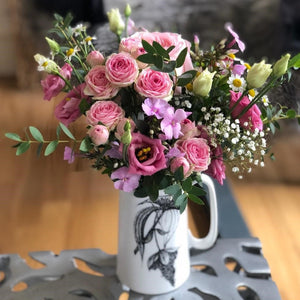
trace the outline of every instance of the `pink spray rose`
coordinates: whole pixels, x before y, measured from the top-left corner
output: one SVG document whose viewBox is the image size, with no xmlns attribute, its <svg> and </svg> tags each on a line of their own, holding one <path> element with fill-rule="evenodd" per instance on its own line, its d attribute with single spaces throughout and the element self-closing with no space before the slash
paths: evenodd
<svg viewBox="0 0 300 300">
<path fill-rule="evenodd" d="M 96 65 L 98 66 L 93 67 L 85 77 L 86 87 L 84 91 L 86 95 L 93 96 L 93 100 L 94 99 L 100 100 L 107 99 L 114 97 L 118 93 L 119 89 L 119 88 L 116 87 L 112 85 L 112 84 L 107 78 L 105 74 L 106 70 L 105 66 L 100 65 Z"/>
<path fill-rule="evenodd" d="M 87 63 L 92 67 L 93 67 L 97 65 L 102 65 L 104 63 L 105 59 L 101 52 L 94 50 L 89 53 L 86 58 Z"/>
<path fill-rule="evenodd" d="M 173 159 L 172 158 L 170 165 L 170 169 L 172 173 L 176 173 L 175 172 L 178 168 L 182 166 L 183 167 L 183 171 L 184 177 L 188 177 L 192 172 L 192 169 L 187 159 L 183 157 L 177 157 Z"/>
<path fill-rule="evenodd" d="M 115 128 L 115 127 L 118 123 L 120 119 L 124 117 L 124 111 L 119 105 L 112 101 L 96 101 L 90 108 L 86 113 L 88 123 L 91 125 L 97 125 L 99 121 L 100 122 L 106 126 L 107 126 L 109 130 L 111 130 Z"/>
<path fill-rule="evenodd" d="M 44 94 L 44 100 L 51 100 L 51 99 L 59 94 L 65 86 L 65 82 L 62 78 L 57 75 L 56 75 L 50 74 L 52 75 L 49 75 L 43 80 L 41 82 Z M 67 63 L 66 62 L 62 68 L 61 67 L 60 74 L 67 80 L 71 79 L 72 70 L 71 66 Z"/>
<path fill-rule="evenodd" d="M 196 136 L 199 135 L 199 131 L 195 124 L 195 123 L 188 119 L 184 119 L 181 123 L 181 131 L 183 135 L 181 138 L 182 139 L 188 139 Z"/>
<path fill-rule="evenodd" d="M 255 104 L 246 112 L 240 117 L 238 116 L 240 115 L 242 111 L 250 102 L 249 98 L 245 95 L 242 99 L 234 109 L 231 114 L 233 118 L 237 118 L 239 117 L 239 120 L 242 126 L 252 131 L 254 131 L 256 128 L 261 131 L 263 128 L 263 123 L 260 116 L 261 116 L 261 112 L 256 104 Z M 240 92 L 236 93 L 237 92 L 230 91 L 231 95 L 230 106 L 230 108 L 232 108 L 242 95 Z M 247 127 L 243 124 L 248 123 Z"/>
<path fill-rule="evenodd" d="M 55 107 L 54 114 L 57 119 L 65 125 L 67 126 L 81 116 L 81 112 L 79 106 L 82 99 L 87 98 L 83 91 L 85 87 L 85 83 L 79 85 L 69 92 L 61 102 Z"/>
<path fill-rule="evenodd" d="M 154 98 L 159 98 L 167 101 L 171 99 L 172 95 L 173 82 L 171 80 L 168 74 L 163 72 L 155 71 L 149 68 L 142 70 L 137 79 L 135 86 L 136 91 L 140 94 L 145 97 Z"/>
<path fill-rule="evenodd" d="M 190 138 L 192 139 L 184 140 L 178 140 L 175 145 L 180 151 L 185 153 L 186 156 L 185 156 L 188 161 L 193 168 L 195 172 L 201 172 L 207 170 L 208 166 L 210 162 L 210 148 L 207 144 L 206 140 L 202 138 Z"/>
<path fill-rule="evenodd" d="M 102 125 L 96 125 L 92 127 L 87 132 L 91 139 L 93 143 L 97 146 L 104 144 L 108 141 L 109 136 L 109 132 L 106 126 Z"/>
<path fill-rule="evenodd" d="M 152 139 L 146 136 L 139 133 L 133 133 L 131 142 L 128 148 L 129 169 L 129 173 L 142 175 L 149 176 L 165 168 L 166 168 L 166 161 L 164 153 L 165 148 L 159 139 Z"/>
<path fill-rule="evenodd" d="M 106 64 L 106 75 L 110 82 L 116 86 L 123 87 L 131 85 L 136 79 L 138 75 L 139 71 L 137 63 L 135 59 L 129 54 L 125 52 L 120 52 L 122 53 L 113 54 L 107 59 Z"/>
</svg>

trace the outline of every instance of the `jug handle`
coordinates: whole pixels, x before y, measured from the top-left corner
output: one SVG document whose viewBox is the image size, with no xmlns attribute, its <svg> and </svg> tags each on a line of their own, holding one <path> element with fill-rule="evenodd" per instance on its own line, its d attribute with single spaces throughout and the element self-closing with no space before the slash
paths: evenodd
<svg viewBox="0 0 300 300">
<path fill-rule="evenodd" d="M 208 195 L 210 207 L 210 225 L 208 234 L 204 237 L 202 238 L 198 238 L 192 235 L 192 234 L 189 228 L 188 232 L 188 236 L 189 248 L 193 248 L 201 250 L 207 249 L 213 246 L 217 238 L 218 234 L 218 216 L 217 201 L 216 194 L 213 181 L 212 180 L 209 176 L 205 174 L 201 174 L 202 182 L 207 186 L 208 190 Z"/>
</svg>

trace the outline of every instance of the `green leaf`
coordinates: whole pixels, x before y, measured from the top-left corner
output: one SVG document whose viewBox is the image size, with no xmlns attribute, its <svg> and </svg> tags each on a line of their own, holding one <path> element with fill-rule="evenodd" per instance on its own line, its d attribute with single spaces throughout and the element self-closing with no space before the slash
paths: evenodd
<svg viewBox="0 0 300 300">
<path fill-rule="evenodd" d="M 270 155 L 270 159 L 273 161 L 275 161 L 275 157 L 274 153 L 271 153 Z"/>
<path fill-rule="evenodd" d="M 179 86 L 184 86 L 191 82 L 195 76 L 197 72 L 198 71 L 193 70 L 189 70 L 191 71 L 188 71 L 184 73 L 180 76 L 178 77 L 177 84 Z"/>
<path fill-rule="evenodd" d="M 79 150 L 83 152 L 89 152 L 92 148 L 93 150 L 93 146 L 91 141 L 89 137 L 85 137 L 82 141 L 80 145 L 80 146 Z"/>
<path fill-rule="evenodd" d="M 169 47 L 166 51 L 169 53 L 176 47 L 173 45 Z"/>
<path fill-rule="evenodd" d="M 165 193 L 169 195 L 173 195 L 177 193 L 180 189 L 181 191 L 181 189 L 180 185 L 176 184 L 169 186 L 168 187 L 164 189 Z"/>
<path fill-rule="evenodd" d="M 295 68 L 299 68 L 300 66 L 300 53 L 299 53 L 293 57 L 289 60 L 288 67 L 289 68 L 293 67 Z"/>
<path fill-rule="evenodd" d="M 14 133 L 5 133 L 5 136 L 10 139 L 15 141 L 22 142 L 22 140 L 20 136 L 18 134 Z"/>
<path fill-rule="evenodd" d="M 184 63 L 186 57 L 187 51 L 188 50 L 187 47 L 183 49 L 178 56 L 176 60 L 176 68 L 177 68 L 181 67 Z"/>
<path fill-rule="evenodd" d="M 75 138 L 68 128 L 63 124 L 60 122 L 59 125 L 60 127 L 63 131 L 70 139 L 75 140 Z"/>
<path fill-rule="evenodd" d="M 202 196 L 206 195 L 206 193 L 204 189 L 199 187 L 193 186 L 190 191 L 191 194 L 198 196 Z"/>
<path fill-rule="evenodd" d="M 199 197 L 193 194 L 188 194 L 188 198 L 192 201 L 200 205 L 203 205 L 204 203 Z"/>
<path fill-rule="evenodd" d="M 169 59 L 170 58 L 167 50 L 166 50 L 157 42 L 155 41 L 154 40 L 152 45 L 153 47 L 159 55 L 166 59 Z"/>
<path fill-rule="evenodd" d="M 181 166 L 175 171 L 174 176 L 175 180 L 180 181 L 182 181 L 184 178 L 183 167 Z"/>
<path fill-rule="evenodd" d="M 89 110 L 90 106 L 91 108 L 91 103 L 88 102 L 86 98 L 83 98 L 80 103 L 79 106 L 80 112 L 83 114 L 85 114 L 86 111 Z"/>
<path fill-rule="evenodd" d="M 144 63 L 149 64 L 153 64 L 155 59 L 154 55 L 149 53 L 145 53 L 147 54 L 143 54 L 137 57 L 137 61 L 138 60 Z"/>
<path fill-rule="evenodd" d="M 42 151 L 43 143 L 42 141 L 38 146 L 37 151 L 37 156 L 40 157 Z"/>
<path fill-rule="evenodd" d="M 56 129 L 56 132 L 57 140 L 59 140 L 61 129 L 62 128 L 58 125 Z"/>
<path fill-rule="evenodd" d="M 270 129 L 273 134 L 275 134 L 276 130 L 276 129 L 273 123 L 270 123 L 269 126 Z"/>
<path fill-rule="evenodd" d="M 142 187 L 138 187 L 134 192 L 134 196 L 139 198 L 143 198 L 147 196 L 147 194 L 144 188 Z"/>
<path fill-rule="evenodd" d="M 187 194 L 183 193 L 185 194 L 181 194 L 175 201 L 175 206 L 180 207 L 181 207 L 184 202 L 187 202 Z"/>
<path fill-rule="evenodd" d="M 45 150 L 44 155 L 47 156 L 53 153 L 56 149 L 58 145 L 58 140 L 53 140 L 55 141 L 51 141 L 48 145 Z"/>
<path fill-rule="evenodd" d="M 22 142 L 18 147 L 16 153 L 17 157 L 18 156 L 24 153 L 29 149 L 30 145 L 30 143 L 28 142 Z"/>
<path fill-rule="evenodd" d="M 39 142 L 44 142 L 44 140 L 43 136 L 39 130 L 40 129 L 35 128 L 37 127 L 29 126 L 29 130 L 34 139 Z"/>
<path fill-rule="evenodd" d="M 286 112 L 286 116 L 291 119 L 295 118 L 296 116 L 296 111 L 292 109 L 290 109 Z"/>
<path fill-rule="evenodd" d="M 153 55 L 154 61 L 155 62 L 153 62 L 156 67 L 160 70 L 163 68 L 163 63 L 164 65 L 163 58 L 161 56 L 157 55 L 155 55 L 154 57 Z"/>
<path fill-rule="evenodd" d="M 192 184 L 192 180 L 189 176 L 187 179 L 182 182 L 182 187 L 185 192 L 190 192 L 193 186 Z"/>
<path fill-rule="evenodd" d="M 145 51 L 152 54 L 156 53 L 156 51 L 154 47 L 145 40 L 142 40 L 142 44 L 144 49 L 145 49 Z"/>
<path fill-rule="evenodd" d="M 170 61 L 167 63 L 164 62 L 161 71 L 166 73 L 170 73 L 174 71 L 176 67 L 176 62 L 174 61 Z"/>
</svg>

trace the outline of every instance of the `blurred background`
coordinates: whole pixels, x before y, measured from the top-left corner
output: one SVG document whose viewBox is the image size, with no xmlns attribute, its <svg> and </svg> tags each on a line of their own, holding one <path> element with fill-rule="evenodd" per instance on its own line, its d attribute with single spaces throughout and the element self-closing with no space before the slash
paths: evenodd
<svg viewBox="0 0 300 300">
<path fill-rule="evenodd" d="M 293 54 L 300 52 L 300 2 L 296 0 L 180 0 L 151 1 L 91 0 L 1 0 L 0 5 L 0 94 L 1 103 L 0 118 L 1 167 L 0 180 L 0 253 L 19 253 L 28 259 L 27 252 L 38 250 L 52 250 L 58 253 L 63 249 L 96 247 L 115 254 L 117 245 L 117 193 L 108 179 L 90 168 L 88 162 L 79 161 L 72 165 L 62 161 L 63 147 L 48 158 L 37 158 L 33 150 L 20 157 L 15 157 L 15 151 L 9 147 L 14 143 L 4 138 L 4 132 L 17 132 L 22 135 L 24 127 L 31 125 L 38 127 L 49 139 L 54 136 L 57 123 L 53 116 L 53 109 L 60 99 L 55 99 L 50 102 L 43 101 L 40 85 L 41 74 L 37 72 L 33 56 L 37 52 L 47 55 L 49 51 L 44 38 L 51 26 L 54 12 L 64 15 L 70 11 L 74 16 L 74 25 L 78 22 L 88 22 L 90 33 L 98 37 L 97 45 L 100 49 L 110 42 L 110 36 L 102 37 L 107 26 L 106 12 L 113 7 L 124 9 L 126 3 L 130 3 L 133 11 L 132 19 L 139 25 L 151 30 L 179 31 L 186 39 L 192 39 L 194 34 L 199 35 L 201 48 L 205 49 L 218 42 L 226 35 L 224 24 L 230 21 L 246 45 L 245 57 L 251 62 L 267 58 L 270 63 L 286 52 Z M 282 130 L 272 137 L 272 150 L 275 154 L 276 161 L 267 160 L 265 168 L 259 168 L 241 182 L 230 175 L 228 180 L 234 195 L 253 236 L 259 237 L 263 244 L 263 251 L 270 265 L 273 277 L 284 300 L 295 300 L 300 293 L 300 274 L 296 267 L 300 264 L 300 235 L 298 231 L 300 223 L 300 131 L 295 121 L 281 123 Z M 272 95 L 282 103 L 287 103 L 299 112 L 300 78 L 299 71 L 295 71 L 290 83 Z M 80 121 L 70 128 L 77 136 L 84 135 L 84 124 Z"/>
</svg>

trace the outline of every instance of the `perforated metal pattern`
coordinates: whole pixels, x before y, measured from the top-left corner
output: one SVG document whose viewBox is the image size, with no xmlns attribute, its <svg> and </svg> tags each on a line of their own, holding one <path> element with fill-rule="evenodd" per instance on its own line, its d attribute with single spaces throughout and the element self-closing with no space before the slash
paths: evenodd
<svg viewBox="0 0 300 300">
<path fill-rule="evenodd" d="M 116 256 L 109 255 L 98 249 L 84 249 L 80 250 L 66 250 L 57 255 L 47 251 L 29 253 L 32 258 L 44 264 L 44 268 L 36 269 L 30 268 L 20 256 L 14 254 L 0 255 L 0 300 L 7 300 L 103 300 L 117 300 L 124 291 L 115 273 Z M 271 280 L 268 264 L 261 252 L 261 242 L 255 238 L 246 239 L 219 239 L 214 247 L 207 251 L 191 251 L 191 258 L 192 271 L 189 279 L 181 288 L 169 294 L 150 296 L 129 292 L 129 299 L 140 300 L 187 300 L 236 300 L 244 299 L 255 300 L 281 300 L 276 284 Z M 99 274 L 93 275 L 82 271 L 78 268 L 78 260 L 85 262 L 88 267 Z M 12 289 L 19 284 L 23 282 L 23 290 L 17 292 Z"/>
</svg>

